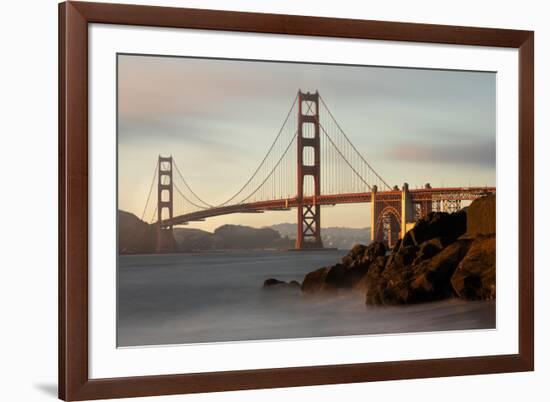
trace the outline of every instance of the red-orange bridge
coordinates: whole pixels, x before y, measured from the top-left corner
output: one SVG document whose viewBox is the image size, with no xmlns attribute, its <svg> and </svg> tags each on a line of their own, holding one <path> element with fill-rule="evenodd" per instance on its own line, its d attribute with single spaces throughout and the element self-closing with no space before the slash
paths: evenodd
<svg viewBox="0 0 550 402">
<path fill-rule="evenodd" d="M 194 192 L 173 158 L 159 156 L 142 219 L 145 217 L 155 182 L 157 183 L 157 202 L 151 221 L 158 225 L 157 250 L 161 252 L 171 251 L 175 247 L 172 233 L 173 227 L 218 216 L 236 213 L 261 213 L 265 211 L 297 210 L 297 225 L 296 248 L 322 248 L 321 233 L 321 207 L 341 204 L 370 203 L 371 213 L 371 239 L 392 244 L 406 232 L 415 221 L 432 211 L 444 211 L 451 212 L 461 209 L 461 201 L 470 201 L 496 192 L 495 187 L 467 187 L 433 188 L 427 183 L 422 189 L 410 189 L 406 183 L 401 188 L 389 186 L 360 153 L 340 126 L 318 93 L 306 93 L 299 91 L 274 141 L 269 148 L 265 156 L 251 176 L 237 192 L 223 203 L 215 205 L 206 202 Z"/>
</svg>

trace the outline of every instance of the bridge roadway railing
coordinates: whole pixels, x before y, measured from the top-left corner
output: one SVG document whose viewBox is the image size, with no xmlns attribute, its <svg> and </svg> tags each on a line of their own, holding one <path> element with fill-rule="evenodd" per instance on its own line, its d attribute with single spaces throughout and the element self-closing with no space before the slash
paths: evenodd
<svg viewBox="0 0 550 402">
<path fill-rule="evenodd" d="M 472 201 L 483 196 L 496 193 L 496 187 L 451 187 L 449 188 L 431 188 L 413 189 L 409 190 L 413 202 L 442 200 L 450 200 Z"/>
</svg>

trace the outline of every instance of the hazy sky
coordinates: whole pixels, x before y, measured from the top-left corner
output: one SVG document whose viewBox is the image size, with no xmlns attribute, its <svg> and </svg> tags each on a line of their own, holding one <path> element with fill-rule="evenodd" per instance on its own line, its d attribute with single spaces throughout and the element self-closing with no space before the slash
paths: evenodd
<svg viewBox="0 0 550 402">
<path fill-rule="evenodd" d="M 120 55 L 118 60 L 119 166 L 119 208 L 141 217 L 158 155 L 173 155 L 190 185 L 206 201 L 215 204 L 223 201 L 236 191 L 251 174 L 271 144 L 298 90 L 319 92 L 353 143 L 388 183 L 401 185 L 406 181 L 413 188 L 428 182 L 435 186 L 495 185 L 496 109 L 496 74 L 490 73 L 285 63 Z M 366 227 L 370 221 L 370 204 L 323 208 L 322 226 Z M 258 226 L 297 221 L 295 210 L 288 212 L 271 212 L 259 215 L 233 215 L 215 218 L 189 226 L 212 230 L 226 222 Z M 148 221 L 155 207 L 148 209 Z"/>
</svg>

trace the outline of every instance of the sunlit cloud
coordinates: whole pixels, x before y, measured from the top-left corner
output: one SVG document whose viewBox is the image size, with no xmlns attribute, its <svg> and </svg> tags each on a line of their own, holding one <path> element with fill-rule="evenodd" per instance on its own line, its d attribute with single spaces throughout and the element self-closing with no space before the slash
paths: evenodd
<svg viewBox="0 0 550 402">
<path fill-rule="evenodd" d="M 463 165 L 478 166 L 484 168 L 495 168 L 496 160 L 496 144 L 494 140 L 486 139 L 480 139 L 473 137 L 468 137 L 468 141 L 447 144 L 429 143 L 420 144 L 411 142 L 403 142 L 391 145 L 387 153 L 387 157 L 400 162 L 409 162 L 425 164 L 450 164 L 460 168 Z"/>
</svg>

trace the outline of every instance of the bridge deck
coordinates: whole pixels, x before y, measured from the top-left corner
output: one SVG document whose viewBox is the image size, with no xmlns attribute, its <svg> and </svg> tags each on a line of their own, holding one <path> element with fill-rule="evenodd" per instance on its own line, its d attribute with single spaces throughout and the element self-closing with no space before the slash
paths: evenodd
<svg viewBox="0 0 550 402">
<path fill-rule="evenodd" d="M 194 221 L 200 221 L 212 217 L 237 213 L 260 213 L 264 211 L 268 211 L 285 210 L 299 206 L 299 201 L 297 197 L 291 198 L 245 203 L 226 206 L 215 207 L 177 216 L 171 219 L 163 220 L 161 223 L 166 226 L 173 225 L 180 225 Z M 451 188 L 433 188 L 413 189 L 409 190 L 413 202 L 445 200 L 473 200 L 482 196 L 496 193 L 496 187 L 455 187 Z M 303 202 L 307 204 L 330 205 L 360 203 L 370 203 L 372 200 L 372 192 L 365 192 L 363 193 L 322 195 L 318 197 L 304 197 Z M 376 199 L 383 201 L 397 201 L 401 199 L 402 190 L 394 190 L 390 191 L 380 191 L 376 193 Z"/>
</svg>

